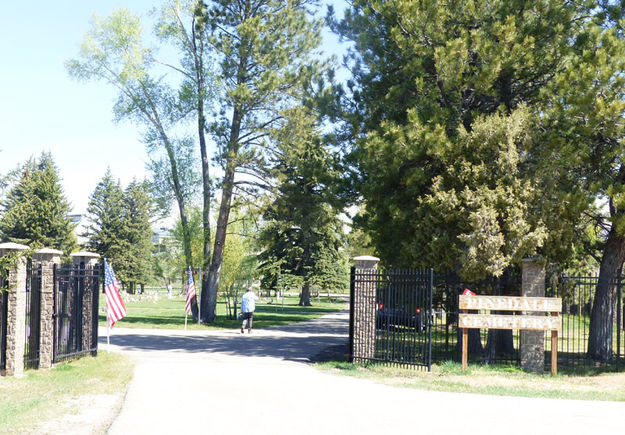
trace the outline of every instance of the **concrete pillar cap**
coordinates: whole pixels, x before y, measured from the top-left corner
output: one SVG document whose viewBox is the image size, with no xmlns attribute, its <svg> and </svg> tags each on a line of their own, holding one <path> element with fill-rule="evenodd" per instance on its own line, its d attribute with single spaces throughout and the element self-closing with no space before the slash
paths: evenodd
<svg viewBox="0 0 625 435">
<path fill-rule="evenodd" d="M 83 251 L 79 251 L 81 252 L 76 252 L 69 255 L 72 257 L 83 257 L 100 258 L 100 254 L 98 254 L 93 252 Z"/>
<path fill-rule="evenodd" d="M 29 249 L 29 246 L 12 242 L 8 242 L 4 243 L 0 243 L 0 250 L 16 250 L 20 251 Z"/>
<path fill-rule="evenodd" d="M 39 254 L 43 254 L 62 255 L 63 253 L 63 251 L 51 248 L 43 248 L 38 250 L 34 253 Z"/>
<path fill-rule="evenodd" d="M 361 256 L 355 257 L 352 259 L 355 261 L 375 261 L 379 262 L 381 260 L 378 258 L 373 256 L 363 255 L 365 256 Z"/>
</svg>

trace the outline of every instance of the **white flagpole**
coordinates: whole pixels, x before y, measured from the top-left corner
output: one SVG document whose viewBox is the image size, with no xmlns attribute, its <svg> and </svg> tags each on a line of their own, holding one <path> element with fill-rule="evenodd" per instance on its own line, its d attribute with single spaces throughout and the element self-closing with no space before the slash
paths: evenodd
<svg viewBox="0 0 625 435">
<path fill-rule="evenodd" d="M 185 311 L 185 328 L 183 329 L 187 330 L 187 316 L 188 316 L 186 312 L 186 309 Z"/>
<path fill-rule="evenodd" d="M 200 294 L 202 287 L 202 268 L 200 265 L 199 269 L 198 278 L 199 285 L 197 289 L 196 290 L 196 300 L 198 303 L 198 326 L 200 325 L 201 313 L 201 303 Z"/>
</svg>

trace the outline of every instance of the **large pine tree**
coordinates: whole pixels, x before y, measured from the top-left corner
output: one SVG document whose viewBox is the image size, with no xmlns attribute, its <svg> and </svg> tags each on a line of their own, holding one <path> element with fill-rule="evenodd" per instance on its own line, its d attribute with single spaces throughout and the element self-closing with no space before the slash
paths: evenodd
<svg viewBox="0 0 625 435">
<path fill-rule="evenodd" d="M 68 216 L 71 210 L 70 204 L 65 197 L 53 159 L 51 155 L 45 153 L 38 159 L 31 159 L 21 167 L 21 176 L 15 185 L 9 192 L 3 206 L 3 212 L 0 222 L 0 236 L 3 240 L 26 244 L 32 247 L 49 247 L 61 250 L 67 254 L 71 253 L 77 245 L 74 230 L 74 225 Z"/>
</svg>

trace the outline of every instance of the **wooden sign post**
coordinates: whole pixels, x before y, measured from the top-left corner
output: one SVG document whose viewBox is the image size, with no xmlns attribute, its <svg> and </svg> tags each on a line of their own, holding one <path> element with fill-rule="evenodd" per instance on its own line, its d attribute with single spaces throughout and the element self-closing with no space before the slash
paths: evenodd
<svg viewBox="0 0 625 435">
<path fill-rule="evenodd" d="M 560 315 L 562 306 L 562 298 L 524 297 L 459 295 L 459 302 L 459 326 L 462 330 L 462 368 L 464 372 L 467 368 L 468 360 L 468 328 L 489 329 L 535 330 L 551 331 L 551 375 L 557 375 L 557 341 L 558 333 L 561 329 L 561 319 Z M 509 315 L 493 314 L 469 314 L 467 310 L 488 311 L 500 311 L 513 312 Z M 522 312 L 543 313 L 552 315 L 515 315 L 514 312 Z"/>
</svg>

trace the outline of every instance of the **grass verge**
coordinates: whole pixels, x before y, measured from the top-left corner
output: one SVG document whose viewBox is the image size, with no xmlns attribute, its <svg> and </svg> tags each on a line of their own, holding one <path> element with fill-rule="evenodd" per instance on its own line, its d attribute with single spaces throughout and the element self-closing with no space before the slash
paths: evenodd
<svg viewBox="0 0 625 435">
<path fill-rule="evenodd" d="M 166 297 L 145 299 L 138 297 L 125 301 L 127 315 L 114 326 L 121 328 L 162 329 L 184 329 L 185 317 L 185 299 L 181 295 L 170 299 Z M 332 299 L 322 298 L 318 301 L 313 301 L 313 305 L 309 307 L 298 307 L 299 297 L 288 297 L 284 299 L 284 304 L 267 303 L 262 301 L 256 305 L 256 310 L 254 316 L 254 328 L 263 328 L 294 323 L 313 319 L 329 313 L 341 311 L 348 308 L 348 304 L 344 302 L 337 302 Z M 223 328 L 232 329 L 239 328 L 241 324 L 239 320 L 227 318 L 226 305 L 221 300 L 217 305 L 217 317 L 215 323 L 211 326 L 194 324 L 190 315 L 187 321 L 187 328 L 194 330 L 212 328 Z M 100 305 L 99 326 L 106 327 L 104 309 L 105 305 L 104 298 L 100 297 Z"/>
<path fill-rule="evenodd" d="M 129 359 L 119 354 L 100 351 L 97 357 L 86 356 L 70 362 L 56 365 L 53 369 L 27 371 L 22 378 L 0 377 L 0 433 L 35 433 L 42 423 L 57 418 L 65 412 L 72 413 L 72 409 L 65 409 L 66 405 L 83 395 L 104 394 L 116 394 L 124 392 L 132 377 L 134 365 Z"/>
<path fill-rule="evenodd" d="M 462 372 L 460 363 L 448 362 L 432 366 L 431 372 L 372 364 L 352 364 L 345 361 L 331 361 L 317 364 L 320 369 L 335 373 L 372 380 L 376 382 L 392 386 L 437 391 L 540 398 L 613 401 L 625 401 L 625 373 L 599 372 L 580 374 L 560 374 L 554 377 L 548 374 L 540 375 L 525 372 L 517 367 L 470 365 L 467 372 Z"/>
</svg>

